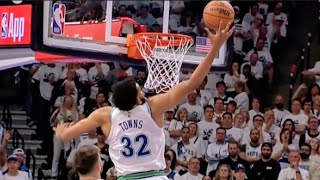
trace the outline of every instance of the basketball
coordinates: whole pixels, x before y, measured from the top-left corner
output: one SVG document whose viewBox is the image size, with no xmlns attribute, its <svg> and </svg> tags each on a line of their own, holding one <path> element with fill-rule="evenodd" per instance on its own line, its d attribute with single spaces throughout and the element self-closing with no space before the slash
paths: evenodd
<svg viewBox="0 0 320 180">
<path fill-rule="evenodd" d="M 219 28 L 220 23 L 222 20 L 221 29 L 224 29 L 227 25 L 229 22 L 234 20 L 235 13 L 232 6 L 229 2 L 225 1 L 210 1 L 205 7 L 203 13 L 203 21 L 208 29 L 217 31 Z"/>
</svg>

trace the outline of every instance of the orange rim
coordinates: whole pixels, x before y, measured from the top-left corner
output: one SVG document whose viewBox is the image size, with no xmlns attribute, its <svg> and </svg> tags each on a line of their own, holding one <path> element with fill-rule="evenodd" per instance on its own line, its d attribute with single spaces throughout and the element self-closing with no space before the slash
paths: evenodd
<svg viewBox="0 0 320 180">
<path fill-rule="evenodd" d="M 164 45 L 168 45 L 170 41 L 170 39 L 174 38 L 173 44 L 175 47 L 180 45 L 182 41 L 183 45 L 185 43 L 189 43 L 193 41 L 193 38 L 190 36 L 181 34 L 165 33 L 137 33 L 132 35 L 132 39 L 130 39 L 134 42 L 136 40 L 141 39 L 146 40 L 153 46 L 155 45 L 157 41 L 156 37 L 168 37 L 168 39 L 160 39 L 161 43 Z M 148 38 L 145 38 L 146 37 Z"/>
</svg>

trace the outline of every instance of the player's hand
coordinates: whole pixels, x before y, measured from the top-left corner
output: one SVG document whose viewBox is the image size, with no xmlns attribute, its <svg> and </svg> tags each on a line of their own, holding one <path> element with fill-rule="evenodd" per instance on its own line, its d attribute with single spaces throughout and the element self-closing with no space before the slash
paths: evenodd
<svg viewBox="0 0 320 180">
<path fill-rule="evenodd" d="M 234 29 L 234 27 L 231 28 L 233 22 L 231 21 L 229 22 L 225 28 L 226 29 L 222 29 L 222 21 L 221 21 L 219 26 L 219 30 L 216 31 L 216 34 L 214 34 L 207 28 L 204 29 L 207 31 L 208 37 L 211 41 L 211 43 L 215 46 L 220 48 L 228 39 L 233 33 Z"/>
<path fill-rule="evenodd" d="M 64 139 L 64 131 L 65 133 L 68 128 L 70 124 L 71 123 L 61 123 L 59 124 L 58 124 L 55 130 L 55 136 L 60 139 Z"/>
</svg>

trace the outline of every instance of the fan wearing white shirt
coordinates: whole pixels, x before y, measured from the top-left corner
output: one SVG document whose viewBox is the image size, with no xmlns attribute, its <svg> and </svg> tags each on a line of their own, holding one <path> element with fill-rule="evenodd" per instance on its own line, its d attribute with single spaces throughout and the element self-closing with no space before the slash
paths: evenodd
<svg viewBox="0 0 320 180">
<path fill-rule="evenodd" d="M 221 127 L 225 128 L 227 133 L 226 134 L 226 141 L 228 141 L 228 142 L 232 140 L 239 142 L 237 143 L 241 142 L 242 136 L 242 130 L 237 128 L 234 128 L 233 125 L 233 118 L 231 113 L 227 113 L 227 112 L 223 114 L 221 123 Z M 216 135 L 212 134 L 209 140 L 209 142 L 214 142 L 216 137 L 214 136 Z"/>
<path fill-rule="evenodd" d="M 251 69 L 251 74 L 258 80 L 263 78 L 263 66 L 262 62 L 258 61 L 258 54 L 254 52 L 254 53 L 251 54 L 249 58 L 249 62 L 246 62 L 241 65 L 241 72 L 243 72 L 244 67 L 246 64 L 250 65 Z"/>
<path fill-rule="evenodd" d="M 253 118 L 253 123 L 251 128 L 251 126 L 245 128 L 243 132 L 244 132 L 243 135 L 244 133 L 241 143 L 242 145 L 247 143 L 250 142 L 250 132 L 252 128 L 252 127 L 257 129 L 262 129 L 264 120 L 264 117 L 262 115 L 258 114 L 256 114 Z M 263 131 L 262 132 L 263 142 L 270 142 L 271 138 L 270 134 Z"/>
<path fill-rule="evenodd" d="M 278 2 L 274 8 L 274 11 L 269 13 L 268 13 L 267 17 L 266 22 L 267 25 L 272 24 L 276 16 L 281 16 L 284 20 L 284 24 L 287 25 L 288 25 L 288 21 L 287 16 L 285 13 L 281 12 L 282 8 L 282 3 L 279 2 L 279 4 Z"/>
<path fill-rule="evenodd" d="M 259 14 L 259 5 L 256 3 L 252 4 L 250 7 L 250 11 L 244 15 L 243 19 L 243 23 L 244 22 L 248 24 L 251 24 L 255 17 L 256 16 Z"/>
<path fill-rule="evenodd" d="M 319 142 L 320 140 L 320 132 L 318 131 L 319 123 L 318 118 L 314 116 L 311 116 L 308 120 L 308 127 L 309 127 L 304 134 L 301 134 L 299 141 L 299 145 L 301 146 L 302 144 L 307 143 L 313 138 L 316 138 Z"/>
<path fill-rule="evenodd" d="M 307 125 L 308 120 L 308 116 L 305 116 L 307 115 L 301 113 L 301 101 L 298 99 L 294 99 L 292 100 L 291 109 L 291 115 L 289 115 L 283 118 L 284 121 L 286 119 L 292 119 L 294 121 L 296 128 L 296 132 L 299 134 L 303 134 L 305 132 Z M 281 126 L 283 123 L 283 121 L 282 121 Z"/>
<path fill-rule="evenodd" d="M 86 69 L 85 71 L 85 69 L 81 67 L 81 63 L 74 63 L 73 66 L 74 70 L 75 69 L 77 76 L 79 79 L 79 80 L 82 84 L 86 84 L 88 81 L 88 74 Z"/>
<path fill-rule="evenodd" d="M 226 91 L 229 96 L 234 97 L 236 95 L 235 90 L 235 85 L 237 81 L 240 81 L 245 82 L 245 77 L 244 75 L 240 73 L 239 65 L 238 62 L 233 62 L 232 66 L 229 72 L 225 74 L 224 78 L 224 82 L 225 82 L 227 88 Z"/>
<path fill-rule="evenodd" d="M 263 128 L 262 128 L 265 132 L 270 134 L 271 138 L 272 141 L 269 143 L 274 144 L 275 144 L 275 139 L 279 140 L 278 138 L 280 134 L 281 130 L 281 128 L 280 128 L 274 124 L 275 120 L 273 111 L 271 109 L 267 109 L 264 114 L 264 123 Z"/>
<path fill-rule="evenodd" d="M 224 81 L 218 81 L 216 84 L 217 94 L 216 96 L 212 98 L 209 102 L 210 105 L 214 105 L 215 104 L 215 100 L 216 98 L 220 98 L 224 100 L 223 101 L 224 107 L 226 107 L 229 101 L 233 100 L 232 98 L 226 95 L 226 85 Z"/>
<path fill-rule="evenodd" d="M 224 104 L 223 99 L 219 98 L 213 98 L 215 99 L 214 104 L 214 112 L 213 117 L 215 122 L 220 125 L 221 123 L 222 116 L 225 111 L 224 110 Z"/>
<path fill-rule="evenodd" d="M 290 115 L 290 112 L 284 108 L 284 100 L 282 95 L 277 95 L 275 98 L 275 108 L 273 110 L 275 117 L 275 124 L 280 127 L 281 125 L 282 119 L 286 116 Z"/>
<path fill-rule="evenodd" d="M 205 88 L 206 85 L 208 81 L 207 75 L 201 84 L 199 88 L 200 94 L 200 105 L 203 107 L 209 104 L 209 101 L 212 97 L 212 95 L 210 91 L 206 89 Z"/>
<path fill-rule="evenodd" d="M 265 39 L 264 39 L 260 37 L 260 38 L 257 39 L 255 48 L 249 51 L 245 57 L 244 60 L 248 62 L 251 55 L 251 54 L 255 52 L 258 53 L 258 57 L 260 62 L 262 62 L 264 69 L 268 76 L 268 80 L 270 81 L 273 80 L 273 70 L 274 72 L 273 65 L 273 60 L 269 50 L 264 49 L 265 43 Z"/>
<path fill-rule="evenodd" d="M 250 119 L 249 123 L 253 124 L 252 123 L 253 117 L 257 114 L 263 115 L 264 114 L 260 112 L 260 100 L 258 98 L 254 97 L 252 100 L 252 108 L 249 112 Z"/>
<path fill-rule="evenodd" d="M 210 105 L 208 105 L 204 107 L 204 118 L 202 121 L 198 122 L 198 130 L 200 136 L 208 145 L 208 141 L 212 133 L 214 133 L 216 129 L 219 125 L 215 122 L 213 120 L 214 108 Z"/>
<path fill-rule="evenodd" d="M 3 179 L 6 180 L 30 180 L 29 176 L 28 178 L 28 173 L 23 171 L 19 171 L 18 168 L 19 164 L 16 155 L 11 155 L 7 158 L 7 161 L 8 171 L 3 175 Z"/>
<path fill-rule="evenodd" d="M 201 180 L 203 177 L 203 175 L 199 173 L 200 167 L 200 160 L 198 158 L 194 157 L 190 158 L 190 159 L 188 163 L 188 172 L 180 177 L 180 180 Z"/>
<path fill-rule="evenodd" d="M 249 107 L 249 98 L 247 93 L 246 92 L 246 84 L 244 82 L 238 81 L 237 83 L 236 81 L 235 87 L 237 95 L 235 96 L 234 100 L 236 101 L 237 105 L 237 109 L 240 110 L 242 108 L 246 108 L 248 111 Z"/>
<path fill-rule="evenodd" d="M 300 156 L 299 152 L 296 150 L 291 150 L 289 153 L 288 158 L 290 165 L 289 167 L 281 170 L 278 177 L 278 180 L 309 180 L 309 173 L 308 171 L 301 168 L 299 168 Z"/>
<path fill-rule="evenodd" d="M 203 116 L 203 107 L 200 106 L 202 105 L 197 104 L 197 92 L 195 91 L 191 91 L 193 92 L 189 93 L 187 98 L 188 102 L 185 103 L 180 106 L 186 108 L 189 114 L 188 115 L 189 121 L 195 121 L 197 122 L 201 120 Z"/>
<path fill-rule="evenodd" d="M 181 131 L 181 141 L 180 141 L 171 147 L 172 151 L 173 149 L 177 155 L 177 163 L 178 165 L 176 169 L 179 170 L 185 170 L 187 167 L 188 169 L 188 161 L 193 157 L 202 158 L 200 146 L 198 144 L 194 144 L 190 142 L 190 129 L 187 127 L 183 127 Z"/>
<path fill-rule="evenodd" d="M 262 130 L 261 132 L 260 130 L 255 128 L 250 130 L 250 141 L 242 146 L 240 149 L 241 151 L 239 154 L 240 157 L 245 160 L 249 162 L 248 163 L 252 164 L 256 162 L 261 159 L 261 146 L 263 142 Z"/>
</svg>

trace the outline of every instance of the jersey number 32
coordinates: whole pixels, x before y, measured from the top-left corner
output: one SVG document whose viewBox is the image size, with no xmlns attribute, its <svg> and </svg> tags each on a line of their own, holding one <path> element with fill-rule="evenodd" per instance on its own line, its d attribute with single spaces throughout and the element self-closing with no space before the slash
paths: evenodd
<svg viewBox="0 0 320 180">
<path fill-rule="evenodd" d="M 122 137 L 121 139 L 121 143 L 124 143 L 124 148 L 121 152 L 123 156 L 128 157 L 139 156 L 137 157 L 142 156 L 148 155 L 151 153 L 150 150 L 149 151 L 147 147 L 148 143 L 148 139 L 146 135 L 142 134 L 138 135 L 132 139 L 126 136 Z M 139 143 L 139 148 L 135 149 L 133 149 L 135 148 L 131 145 Z"/>
</svg>

